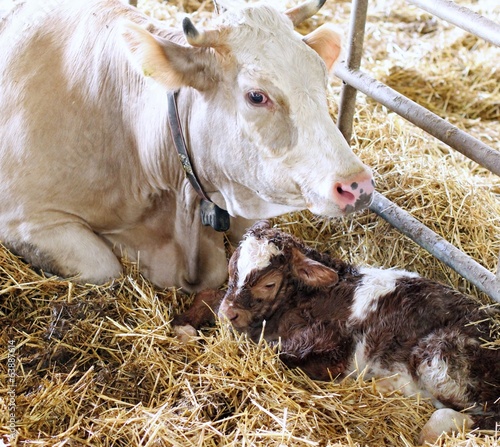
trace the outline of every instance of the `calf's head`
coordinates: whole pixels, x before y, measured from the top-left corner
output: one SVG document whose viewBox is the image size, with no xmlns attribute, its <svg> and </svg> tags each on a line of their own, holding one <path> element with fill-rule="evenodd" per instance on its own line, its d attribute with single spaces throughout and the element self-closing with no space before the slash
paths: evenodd
<svg viewBox="0 0 500 447">
<path fill-rule="evenodd" d="M 219 316 L 228 319 L 237 330 L 258 336 L 265 320 L 285 315 L 287 309 L 292 308 L 304 289 L 328 287 L 337 284 L 338 276 L 334 270 L 308 257 L 302 243 L 290 235 L 270 227 L 267 222 L 259 222 L 250 229 L 232 256 L 229 265 L 229 276 L 228 289 L 219 309 Z"/>
<path fill-rule="evenodd" d="M 183 111 L 182 97 L 189 105 L 189 144 L 197 173 L 212 200 L 235 216 L 256 219 L 272 217 L 290 211 L 308 209 L 317 214 L 336 217 L 369 205 L 374 188 L 371 172 L 351 150 L 329 115 L 327 100 L 327 75 L 340 54 L 340 36 L 326 24 L 304 37 L 294 32 L 294 25 L 313 14 L 323 5 L 324 0 L 311 0 L 282 14 L 264 3 L 227 11 L 216 19 L 210 29 L 198 30 L 188 18 L 183 23 L 185 45 L 178 45 L 169 40 L 147 36 L 147 31 L 140 32 L 132 26 L 132 52 L 146 74 L 169 88 L 190 87 L 185 95 L 179 95 L 179 110 Z"/>
</svg>

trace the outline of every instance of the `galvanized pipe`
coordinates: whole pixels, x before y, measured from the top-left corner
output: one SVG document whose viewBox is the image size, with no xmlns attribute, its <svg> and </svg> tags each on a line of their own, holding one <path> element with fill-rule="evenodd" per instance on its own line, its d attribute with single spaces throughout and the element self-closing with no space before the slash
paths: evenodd
<svg viewBox="0 0 500 447">
<path fill-rule="evenodd" d="M 448 0 L 406 0 L 410 3 L 440 18 L 465 30 L 497 46 L 500 46 L 500 25 L 487 18 L 476 13 L 467 8 L 458 5 L 452 1 Z"/>
<path fill-rule="evenodd" d="M 351 13 L 347 51 L 345 64 L 351 69 L 359 69 L 361 63 L 365 26 L 367 14 L 368 0 L 353 0 L 351 7 Z M 345 82 L 342 88 L 340 97 L 338 119 L 337 124 L 348 144 L 352 135 L 353 115 L 354 117 L 357 90 Z"/>
<path fill-rule="evenodd" d="M 448 145 L 497 175 L 500 176 L 500 152 L 493 149 L 487 145 L 463 131 L 401 94 L 382 83 L 372 78 L 359 70 L 350 70 L 343 64 L 338 64 L 335 69 L 335 74 L 353 87 L 369 96 Z"/>
<path fill-rule="evenodd" d="M 358 89 L 429 133 L 488 169 L 500 176 L 500 158 L 498 153 L 480 141 L 461 131 L 427 110 L 390 88 L 359 71 L 361 59 L 367 12 L 368 0 L 353 0 L 351 15 L 350 32 L 346 64 L 338 64 L 335 72 L 344 82 L 341 94 L 338 122 L 338 126 L 349 143 L 351 138 L 353 118 L 355 109 L 356 93 Z M 500 257 L 496 276 L 379 193 L 375 193 L 370 209 L 383 218 L 400 231 L 486 293 L 495 301 L 500 302 Z M 439 17 L 463 28 L 498 46 L 498 25 L 447 0 L 407 0 Z"/>
<path fill-rule="evenodd" d="M 500 283 L 500 253 L 499 255 L 497 267 L 496 277 L 498 282 Z"/>
<path fill-rule="evenodd" d="M 379 193 L 375 193 L 370 209 L 415 242 L 458 273 L 488 295 L 495 301 L 500 302 L 500 281 L 488 270 L 431 230 L 416 219 Z"/>
</svg>

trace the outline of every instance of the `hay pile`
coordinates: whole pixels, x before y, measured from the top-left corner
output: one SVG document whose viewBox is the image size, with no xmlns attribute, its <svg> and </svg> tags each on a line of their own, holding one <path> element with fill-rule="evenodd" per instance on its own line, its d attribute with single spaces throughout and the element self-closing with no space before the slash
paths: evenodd
<svg viewBox="0 0 500 447">
<path fill-rule="evenodd" d="M 299 372 L 286 369 L 267 346 L 252 343 L 219 326 L 202 333 L 199 342 L 185 347 L 172 337 L 169 320 L 188 303 L 176 290 L 156 290 L 138 274 L 135 266 L 129 263 L 124 278 L 104 287 L 81 286 L 42 277 L 2 247 L 0 257 L 0 446 L 7 442 L 9 431 L 9 358 L 15 358 L 15 418 L 19 445 L 48 446 L 374 446 L 412 446 L 433 409 L 428 402 L 394 395 L 380 396 L 372 382 L 321 383 L 312 381 Z M 500 184 L 497 178 L 360 94 L 353 143 L 355 150 L 375 171 L 379 190 L 494 272 L 500 247 Z M 500 51 L 398 0 L 373 0 L 370 5 L 364 68 L 385 82 L 500 150 Z M 275 219 L 281 226 L 320 248 L 327 249 L 352 262 L 415 270 L 469 292 L 481 302 L 489 301 L 467 282 L 367 210 L 341 221 L 329 221 L 302 213 Z M 166 5 L 156 0 L 148 0 L 138 5 L 159 18 L 177 22 L 185 11 L 195 14 L 195 22 L 203 22 L 211 13 L 211 1 L 181 0 Z M 351 3 L 329 1 L 320 15 L 303 26 L 303 33 L 326 21 L 335 21 L 346 30 Z M 500 446 L 496 433 L 476 433 L 442 437 L 440 446 Z M 500 8 L 496 0 L 477 0 L 468 6 L 500 22 Z M 332 116 L 336 116 L 336 99 L 341 82 L 331 79 Z M 15 350 L 9 353 L 10 341 L 15 342 Z"/>
</svg>

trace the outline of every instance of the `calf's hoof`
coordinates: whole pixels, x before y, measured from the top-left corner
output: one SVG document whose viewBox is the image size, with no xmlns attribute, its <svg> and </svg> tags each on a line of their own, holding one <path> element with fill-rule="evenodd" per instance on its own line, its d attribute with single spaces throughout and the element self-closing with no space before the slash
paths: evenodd
<svg viewBox="0 0 500 447">
<path fill-rule="evenodd" d="M 469 429 L 473 426 L 473 421 L 471 417 L 467 415 L 448 408 L 443 408 L 435 411 L 423 428 L 419 438 L 419 445 L 434 444 L 443 433 L 450 433 L 454 431 L 460 431 L 462 428 Z"/>
<path fill-rule="evenodd" d="M 173 330 L 177 338 L 182 342 L 186 344 L 190 342 L 197 336 L 197 332 L 195 328 L 188 324 L 187 325 L 177 326 L 173 326 Z"/>
</svg>

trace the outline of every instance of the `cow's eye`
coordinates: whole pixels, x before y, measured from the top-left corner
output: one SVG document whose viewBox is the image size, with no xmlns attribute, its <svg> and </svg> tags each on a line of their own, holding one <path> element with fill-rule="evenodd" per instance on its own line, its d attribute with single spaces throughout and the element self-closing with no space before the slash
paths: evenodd
<svg viewBox="0 0 500 447">
<path fill-rule="evenodd" d="M 276 283 L 274 282 L 270 283 L 269 283 L 265 285 L 265 287 L 266 289 L 270 289 L 274 288 L 274 287 Z"/>
<path fill-rule="evenodd" d="M 247 93 L 247 97 L 249 102 L 254 105 L 262 105 L 266 104 L 269 100 L 267 96 L 262 92 L 257 90 L 254 90 Z"/>
</svg>

